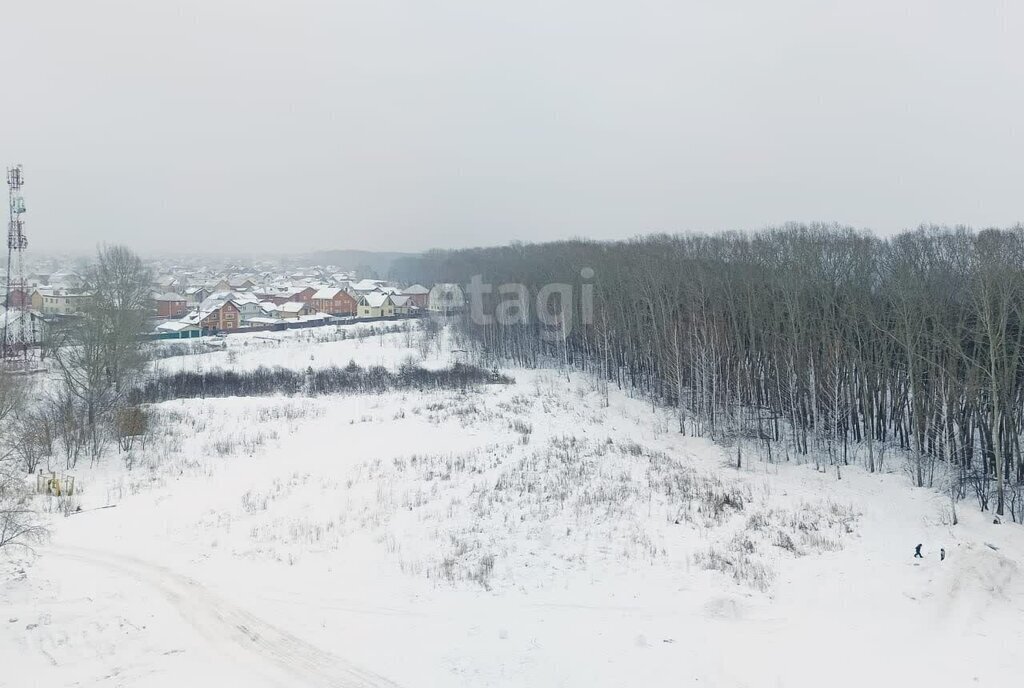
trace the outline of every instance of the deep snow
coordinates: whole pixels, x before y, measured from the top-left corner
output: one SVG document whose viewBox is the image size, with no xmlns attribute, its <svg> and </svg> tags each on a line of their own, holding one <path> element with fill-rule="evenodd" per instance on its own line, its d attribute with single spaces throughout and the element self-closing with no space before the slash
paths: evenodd
<svg viewBox="0 0 1024 688">
<path fill-rule="evenodd" d="M 609 407 L 585 375 L 512 369 L 517 383 L 466 392 L 396 393 L 377 396 L 187 400 L 157 405 L 164 425 L 130 472 L 114 452 L 98 468 L 78 467 L 81 514 L 53 517 L 53 539 L 30 561 L 7 562 L 1 596 L 0 685 L 9 686 L 630 686 L 1010 685 L 1024 657 L 1024 589 L 1018 570 L 1024 557 L 1022 530 L 960 505 L 960 525 L 950 527 L 947 501 L 937 492 L 912 489 L 896 464 L 891 474 L 815 472 L 813 466 L 751 462 L 738 471 L 722 447 L 677 433 L 671 414 L 612 390 Z M 321 343 L 291 331 L 259 340 L 228 336 L 227 351 L 166 359 L 155 364 L 169 370 L 216 366 L 398 364 L 410 358 L 441 366 L 456 358 L 446 337 L 429 347 L 402 333 Z M 917 542 L 924 543 L 925 560 L 910 557 Z"/>
</svg>

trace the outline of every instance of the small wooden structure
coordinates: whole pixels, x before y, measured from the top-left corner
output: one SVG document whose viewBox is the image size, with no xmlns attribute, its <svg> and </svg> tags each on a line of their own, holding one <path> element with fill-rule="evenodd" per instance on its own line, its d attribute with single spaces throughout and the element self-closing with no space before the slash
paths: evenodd
<svg viewBox="0 0 1024 688">
<path fill-rule="evenodd" d="M 37 493 L 60 497 L 61 496 L 70 496 L 74 494 L 75 482 L 74 476 L 52 472 L 48 474 L 41 472 L 37 474 Z"/>
</svg>

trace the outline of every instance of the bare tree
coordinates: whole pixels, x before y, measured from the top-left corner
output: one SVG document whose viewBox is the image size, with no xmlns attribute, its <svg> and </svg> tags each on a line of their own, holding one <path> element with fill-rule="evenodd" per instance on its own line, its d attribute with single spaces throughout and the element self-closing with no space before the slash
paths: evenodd
<svg viewBox="0 0 1024 688">
<path fill-rule="evenodd" d="M 35 510 L 31 507 L 30 494 L 21 472 L 11 459 L 20 460 L 21 467 L 30 472 L 35 469 L 39 454 L 36 443 L 32 442 L 32 449 L 20 453 L 21 446 L 16 433 L 20 426 L 18 417 L 25 406 L 24 402 L 27 385 L 24 378 L 0 370 L 0 424 L 5 454 L 0 460 L 0 550 L 9 547 L 21 547 L 30 548 L 47 534 Z"/>
<path fill-rule="evenodd" d="M 133 378 L 141 371 L 144 364 L 139 337 L 147 328 L 150 275 L 136 255 L 124 247 L 100 247 L 95 264 L 88 270 L 88 281 L 93 293 L 82 317 L 59 332 L 59 343 L 54 357 L 60 369 L 65 395 L 81 403 L 73 403 L 67 398 L 61 403 L 61 410 L 65 421 L 69 420 L 65 414 L 81 408 L 83 416 L 80 424 L 87 432 L 89 454 L 94 461 L 101 455 L 105 443 L 104 424 L 129 390 Z M 64 422 L 62 436 L 67 437 L 71 423 Z"/>
<path fill-rule="evenodd" d="M 0 466 L 0 550 L 11 547 L 18 547 L 30 549 L 32 545 L 41 542 L 45 537 L 47 531 L 39 519 L 38 513 L 31 508 L 29 492 L 22 478 Z"/>
</svg>

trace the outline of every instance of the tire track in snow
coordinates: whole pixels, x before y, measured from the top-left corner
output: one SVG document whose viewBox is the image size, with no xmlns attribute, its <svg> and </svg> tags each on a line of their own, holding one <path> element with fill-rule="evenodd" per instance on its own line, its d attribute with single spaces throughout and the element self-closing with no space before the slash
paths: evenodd
<svg viewBox="0 0 1024 688">
<path fill-rule="evenodd" d="M 128 556 L 77 547 L 66 546 L 51 552 L 55 555 L 100 567 L 142 583 L 159 591 L 189 624 L 220 651 L 230 655 L 276 685 L 289 688 L 397 688 L 397 684 L 383 677 L 361 669 L 270 624 L 232 603 L 217 596 L 195 580 L 159 565 Z M 267 666 L 281 677 L 276 679 L 258 668 Z"/>
</svg>

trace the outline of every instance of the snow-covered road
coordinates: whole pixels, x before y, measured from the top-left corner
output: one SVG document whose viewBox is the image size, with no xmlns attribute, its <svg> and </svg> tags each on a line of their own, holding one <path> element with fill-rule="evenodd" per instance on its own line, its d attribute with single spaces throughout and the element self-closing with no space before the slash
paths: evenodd
<svg viewBox="0 0 1024 688">
<path fill-rule="evenodd" d="M 100 567 L 110 574 L 127 578 L 150 587 L 164 597 L 192 628 L 221 655 L 231 657 L 250 674 L 256 674 L 265 686 L 323 688 L 394 688 L 397 684 L 373 673 L 359 668 L 262 620 L 256 616 L 215 594 L 193 579 L 175 572 L 163 566 L 125 555 L 85 548 L 64 546 L 49 553 L 90 566 Z"/>
</svg>

